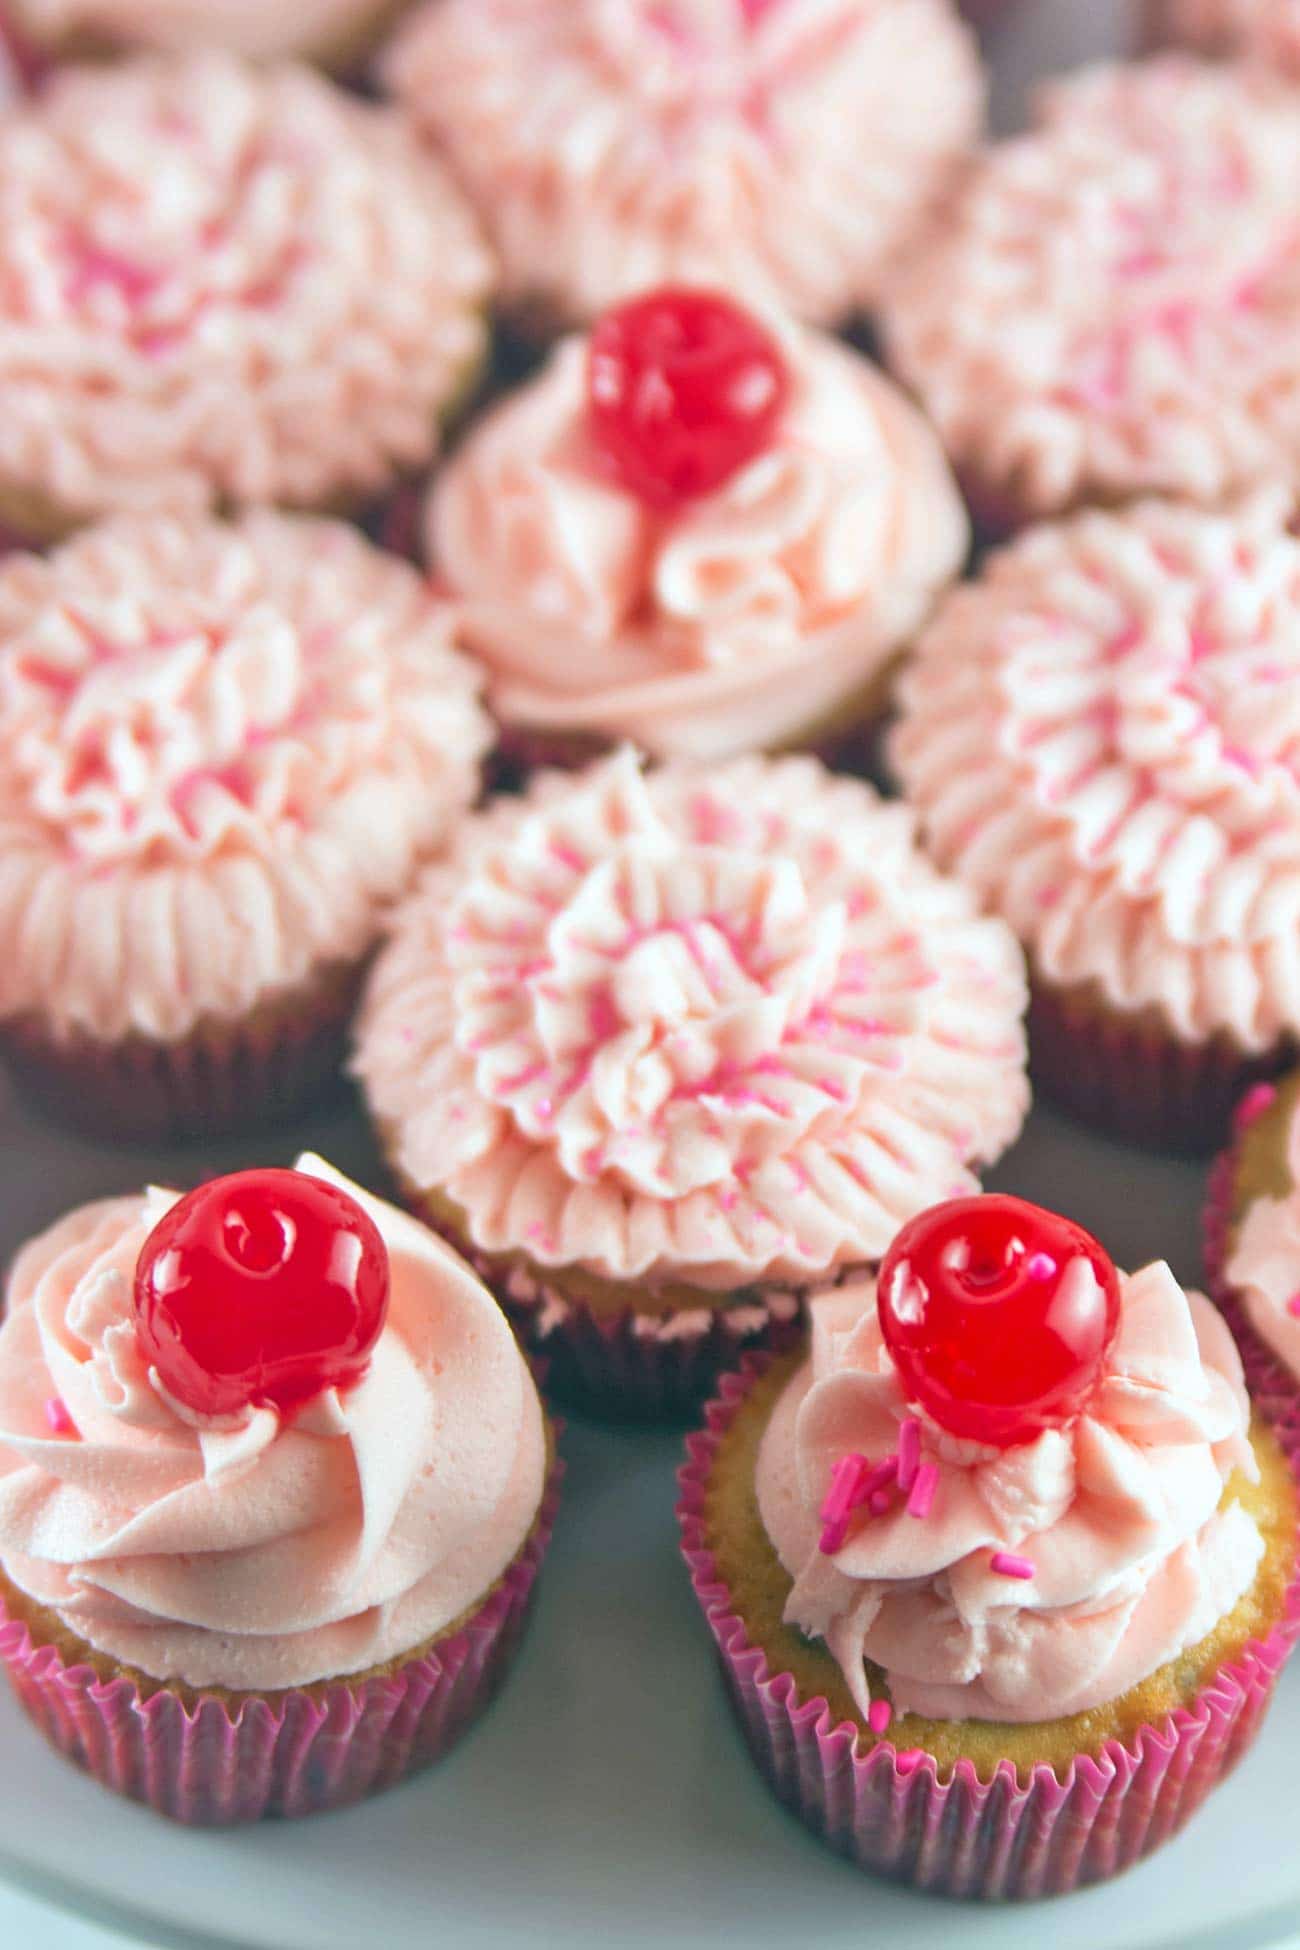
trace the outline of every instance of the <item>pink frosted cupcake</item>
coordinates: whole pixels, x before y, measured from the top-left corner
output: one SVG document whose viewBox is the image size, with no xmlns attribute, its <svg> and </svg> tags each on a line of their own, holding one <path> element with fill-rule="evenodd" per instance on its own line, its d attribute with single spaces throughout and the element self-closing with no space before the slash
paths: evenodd
<svg viewBox="0 0 1300 1950">
<path fill-rule="evenodd" d="M 1295 0 L 1146 0 L 1153 42 L 1178 41 L 1210 54 L 1244 54 L 1260 57 L 1294 75 L 1300 75 L 1300 4 Z"/>
<path fill-rule="evenodd" d="M 143 47 L 174 50 L 218 48 L 259 61 L 294 57 L 319 63 L 337 72 L 353 69 L 404 5 L 404 0 L 294 0 L 294 5 L 266 5 L 260 0 L 4 0 L 15 28 L 27 43 L 46 57 L 57 58 Z"/>
<path fill-rule="evenodd" d="M 17 534 L 43 541 L 106 511 L 197 510 L 267 502 L 327 510 L 362 504 L 432 458 L 441 420 L 472 381 L 483 354 L 490 264 L 464 203 L 398 116 L 349 98 L 303 68 L 255 69 L 214 53 L 186 58 L 141 57 L 117 66 L 60 72 L 30 107 L 0 121 L 0 517 Z"/>
<path fill-rule="evenodd" d="M 183 1822 L 223 1823 L 331 1809 L 394 1783 L 442 1754 L 486 1705 L 513 1655 L 551 1527 L 557 1485 L 549 1435 L 533 1383 L 500 1311 L 468 1267 L 424 1229 L 308 1155 L 294 1171 L 254 1171 L 211 1182 L 185 1198 L 159 1189 L 81 1207 L 30 1244 L 13 1267 L 0 1343 L 0 1656 L 22 1704 L 53 1744 L 105 1784 Z"/>
<path fill-rule="evenodd" d="M 461 609 L 463 639 L 482 661 L 507 751 L 532 762 L 583 759 L 628 738 L 656 757 L 723 758 L 749 748 L 841 744 L 861 735 L 884 709 L 894 659 L 962 565 L 970 538 L 964 509 L 936 438 L 902 395 L 866 360 L 826 336 L 796 327 L 778 335 L 726 299 L 699 290 L 664 289 L 608 314 L 589 337 L 566 340 L 540 375 L 479 422 L 435 483 L 425 518 L 428 558 Z"/>
<path fill-rule="evenodd" d="M 980 128 L 984 87 L 973 43 L 948 0 L 568 0 L 550 7 L 533 0 L 431 0 L 402 29 L 383 63 L 387 84 L 441 148 L 487 224 L 501 257 L 505 300 L 533 330 L 584 322 L 636 291 L 664 281 L 708 282 L 816 323 L 835 324 L 876 300 L 887 261 L 950 182 Z"/>
<path fill-rule="evenodd" d="M 1177 56 L 1142 64 L 1093 69 L 1045 90 L 1035 132 L 991 149 L 930 237 L 900 268 L 885 323 L 892 360 L 934 418 L 983 524 L 1000 529 L 1080 505 L 1159 493 L 1210 503 L 1271 477 L 1300 481 L 1300 191 L 1300 107 L 1291 88 L 1267 72 L 1208 66 Z"/>
<path fill-rule="evenodd" d="M 1252 1078 L 1283 1068 L 1300 1047 L 1300 926 L 1300 546 L 1285 529 L 1288 496 L 1275 495 L 1222 515 L 1155 502 L 1028 531 L 945 603 L 904 676 L 890 755 L 935 858 L 1013 927 L 1029 953 L 1035 996 L 1030 1035 L 1036 1077 L 1074 1111 L 1120 1133 L 1187 1150 L 1211 1150 L 1225 1138 L 1232 1107 Z"/>
<path fill-rule="evenodd" d="M 1259 1371 L 1261 1388 L 1300 1433 L 1300 1072 L 1294 1072 L 1276 1086 L 1258 1085 L 1239 1106 L 1233 1142 L 1216 1165 L 1211 1178 L 1205 1218 L 1206 1260 L 1213 1288 L 1247 1356 Z"/>
<path fill-rule="evenodd" d="M 1082 1229 L 1016 1199 L 991 1197 L 942 1206 L 904 1228 L 874 1282 L 813 1301 L 810 1350 L 728 1378 L 682 1473 L 684 1549 L 750 1749 L 783 1803 L 858 1865 L 949 1895 L 997 1900 L 1059 1894 L 1118 1873 L 1174 1835 L 1248 1748 L 1300 1629 L 1296 1480 L 1300 1430 L 1252 1415 L 1240 1359 L 1225 1324 L 1204 1296 L 1184 1291 L 1163 1263 L 1123 1276 Z"/>
<path fill-rule="evenodd" d="M 961 1186 L 1014 1139 L 1025 1113 L 1022 964 L 1012 936 L 917 853 L 907 813 L 807 759 L 666 767 L 645 777 L 627 751 L 577 777 L 540 773 L 523 800 L 503 801 L 461 827 L 453 855 L 398 912 L 361 1013 L 356 1067 L 393 1170 L 417 1210 L 467 1252 L 548 1366 L 555 1388 L 614 1412 L 670 1413 L 696 1400 L 742 1349 L 790 1337 L 805 1295 L 878 1258 L 904 1218 Z"/>
<path fill-rule="evenodd" d="M 452 620 L 411 567 L 380 553 L 344 524 L 263 512 L 230 526 L 209 518 L 122 517 L 87 530 L 47 558 L 16 553 L 0 565 L 0 1049 L 33 1092 L 72 1120 L 115 1137 L 208 1131 L 289 1111 L 336 1069 L 340 1037 L 386 904 L 403 891 L 477 792 L 478 763 L 489 741 L 473 671 L 451 648 Z"/>
</svg>

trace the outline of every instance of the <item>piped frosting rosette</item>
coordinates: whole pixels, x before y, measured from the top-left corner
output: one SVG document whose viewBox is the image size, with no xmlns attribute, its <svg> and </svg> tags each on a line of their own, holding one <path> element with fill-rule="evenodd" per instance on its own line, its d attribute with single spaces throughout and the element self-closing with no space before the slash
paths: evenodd
<svg viewBox="0 0 1300 1950">
<path fill-rule="evenodd" d="M 108 1783 L 184 1820 L 244 1820 L 268 1811 L 295 1814 L 355 1798 L 440 1752 L 489 1697 L 520 1628 L 553 1515 L 544 1422 L 535 1389 L 504 1319 L 470 1269 L 424 1228 L 307 1155 L 297 1168 L 342 1188 L 377 1224 L 389 1259 L 388 1319 L 361 1381 L 324 1391 L 293 1415 L 267 1405 L 209 1417 L 175 1401 L 142 1353 L 131 1305 L 136 1264 L 149 1233 L 178 1195 L 159 1190 L 84 1206 L 32 1242 L 14 1264 L 0 1344 L 0 1558 L 13 1617 L 0 1620 L 0 1649 L 22 1701 L 53 1737 Z"/>
<path fill-rule="evenodd" d="M 1160 492 L 1210 502 L 1278 475 L 1294 480 L 1300 470 L 1300 363 L 1293 357 L 1300 297 L 1296 182 L 1300 163 L 1300 124 L 1291 87 L 1263 69 L 1219 68 L 1172 56 L 1140 64 L 1093 69 L 1044 91 L 1036 130 L 989 151 L 932 237 L 899 271 L 885 324 L 893 362 L 919 393 L 986 521 L 1006 526 L 1082 503 Z"/>
<path fill-rule="evenodd" d="M 1300 1031 L 1300 646 L 1294 622 L 1300 594 L 1300 546 L 1286 533 L 1284 496 L 1216 515 L 1154 503 L 1032 531 L 988 562 L 981 578 L 946 601 L 904 678 L 892 757 L 936 857 L 1014 927 L 1045 990 L 1094 994 L 1109 1018 L 1154 1020 L 1159 1044 L 1223 1053 L 1229 1091 L 1251 1060 L 1276 1063 Z M 1213 1143 L 1215 1113 L 1202 1115 L 1201 1139 Z"/>
<path fill-rule="evenodd" d="M 1214 53 L 1238 53 L 1261 57 L 1293 75 L 1300 75 L 1300 7 L 1295 0 L 1154 0 L 1150 8 L 1157 34 Z"/>
<path fill-rule="evenodd" d="M 599 1284 L 631 1358 L 673 1341 L 685 1359 L 702 1333 L 724 1328 L 731 1301 L 747 1336 L 768 1323 L 764 1291 L 822 1283 L 882 1253 L 905 1217 L 972 1181 L 971 1166 L 995 1158 L 1017 1133 L 1025 1111 L 1022 968 L 1013 941 L 916 852 L 908 815 L 809 760 L 737 760 L 720 772 L 673 766 L 646 777 L 626 752 L 573 781 L 552 774 L 463 828 L 454 855 L 399 912 L 362 1010 L 357 1066 L 399 1176 L 480 1257 L 544 1344 L 572 1324 L 574 1270 Z M 668 1314 L 652 1296 L 676 1292 Z"/>
<path fill-rule="evenodd" d="M 440 0 L 419 10 L 400 31 L 384 63 L 386 83 L 438 143 L 486 221 L 500 254 L 507 300 L 564 322 L 582 322 L 642 288 L 667 281 L 705 282 L 815 322 L 832 324 L 876 298 L 886 263 L 947 184 L 980 127 L 983 88 L 975 49 L 947 0 L 569 0 L 542 8 L 532 0 Z"/>
<path fill-rule="evenodd" d="M 587 430 L 586 340 L 567 341 L 538 378 L 481 422 L 438 478 L 427 509 L 427 553 L 460 605 L 463 639 L 489 670 L 489 703 L 507 728 L 635 741 L 657 755 L 708 759 L 787 741 L 824 723 L 867 692 L 961 566 L 969 539 L 965 514 L 937 441 L 906 400 L 867 361 L 810 331 L 786 331 L 781 338 L 793 394 L 773 445 L 711 494 L 664 515 L 648 506 L 596 465 Z"/>
<path fill-rule="evenodd" d="M 357 961 L 374 941 L 382 906 L 400 892 L 474 793 L 486 732 L 472 671 L 451 647 L 451 623 L 415 573 L 340 523 L 262 513 L 231 526 L 211 519 L 120 518 L 87 531 L 49 557 L 11 555 L 0 568 L 0 928 L 9 947 L 0 970 L 0 1017 L 37 1017 L 55 1036 L 176 1041 L 208 1019 L 235 1019 L 332 965 Z"/>
<path fill-rule="evenodd" d="M 177 58 L 141 56 L 110 68 L 66 69 L 0 131 L 0 506 L 12 527 L 39 537 L 107 511 L 217 507 L 262 502 L 325 507 L 377 495 L 403 470 L 428 464 L 440 422 L 480 360 L 491 265 L 464 203 L 398 116 L 349 98 L 303 68 L 255 69 L 210 51 Z"/>
</svg>

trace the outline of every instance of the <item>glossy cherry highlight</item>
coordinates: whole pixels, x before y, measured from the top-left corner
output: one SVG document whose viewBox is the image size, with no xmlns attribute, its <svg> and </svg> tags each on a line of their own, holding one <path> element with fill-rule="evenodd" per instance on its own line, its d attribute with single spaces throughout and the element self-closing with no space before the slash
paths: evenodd
<svg viewBox="0 0 1300 1950">
<path fill-rule="evenodd" d="M 790 392 L 789 372 L 778 345 L 755 317 L 723 296 L 698 290 L 665 287 L 608 312 L 593 330 L 589 345 L 587 382 L 589 433 L 598 458 L 611 477 L 649 505 L 666 511 L 716 490 L 772 444 Z"/>
<path fill-rule="evenodd" d="M 920 1215 L 901 1230 L 880 1268 L 877 1298 L 881 1331 L 907 1393 L 939 1426 L 955 1435 L 1005 1448 L 1031 1439 L 1047 1428 L 1063 1426 L 1084 1407 L 1119 1328 L 1120 1292 L 1117 1271 L 1101 1245 L 1079 1225 L 1012 1196 L 990 1195 L 952 1201 Z"/>
<path fill-rule="evenodd" d="M 293 1169 L 250 1170 L 211 1181 L 179 1200 L 151 1232 L 138 1258 L 133 1307 L 141 1350 L 174 1400 L 202 1415 L 227 1416 L 257 1404 L 289 1411 L 328 1387 L 349 1387 L 363 1376 L 386 1315 L 389 1285 L 388 1255 L 378 1229 L 356 1200 L 334 1185 Z"/>
</svg>

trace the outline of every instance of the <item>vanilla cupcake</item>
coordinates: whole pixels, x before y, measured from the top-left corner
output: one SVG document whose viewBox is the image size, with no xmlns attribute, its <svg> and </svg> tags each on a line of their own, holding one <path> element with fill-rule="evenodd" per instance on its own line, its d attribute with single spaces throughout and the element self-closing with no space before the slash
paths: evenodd
<svg viewBox="0 0 1300 1950">
<path fill-rule="evenodd" d="M 383 63 L 385 82 L 440 148 L 484 219 L 501 258 L 504 301 L 534 331 L 588 321 L 614 303 L 660 281 L 703 281 L 813 322 L 833 326 L 876 300 L 890 257 L 909 242 L 919 220 L 946 193 L 980 128 L 984 90 L 974 43 L 948 0 L 571 0 L 547 7 L 533 0 L 432 0 L 404 23 Z"/>
<path fill-rule="evenodd" d="M 1300 1072 L 1293 1072 L 1277 1084 L 1258 1084 L 1239 1105 L 1232 1140 L 1211 1173 L 1204 1220 L 1206 1259 L 1213 1289 L 1255 1371 L 1255 1391 L 1273 1402 L 1275 1412 L 1295 1427 L 1300 1442 Z"/>
<path fill-rule="evenodd" d="M 1295 0 L 1147 0 L 1148 20 L 1153 42 L 1177 41 L 1211 54 L 1249 54 L 1273 63 L 1293 76 L 1300 75 L 1300 7 Z"/>
<path fill-rule="evenodd" d="M 0 1656 L 22 1704 L 50 1741 L 103 1783 L 185 1823 L 227 1823 L 334 1808 L 395 1782 L 444 1753 L 490 1700 L 515 1650 L 551 1527 L 557 1483 L 535 1386 L 498 1308 L 469 1268 L 423 1228 L 308 1155 L 293 1170 L 252 1171 L 209 1182 L 186 1197 L 156 1189 L 79 1208 L 24 1248 L 10 1277 L 0 1341 Z"/>
<path fill-rule="evenodd" d="M 1015 930 L 1028 952 L 1035 992 L 1030 1041 L 1036 1078 L 1072 1110 L 1121 1134 L 1188 1151 L 1211 1151 L 1225 1139 L 1233 1106 L 1251 1081 L 1285 1067 L 1300 1043 L 1300 545 L 1286 530 L 1290 496 L 1276 493 L 1224 514 L 1152 502 L 1027 531 L 944 604 L 904 675 L 890 756 L 934 857 Z"/>
<path fill-rule="evenodd" d="M 548 1366 L 556 1388 L 611 1411 L 663 1413 L 687 1405 L 744 1348 L 790 1337 L 806 1295 L 877 1259 L 906 1217 L 962 1187 L 1016 1137 L 1026 1110 L 1021 956 L 1004 925 L 978 918 L 972 897 L 928 866 L 914 846 L 909 815 L 808 759 L 665 767 L 645 777 L 627 751 L 577 777 L 540 773 L 523 799 L 501 802 L 461 826 L 452 855 L 398 911 L 360 1016 L 356 1065 L 388 1159 L 412 1206 L 467 1252 Z"/>
<path fill-rule="evenodd" d="M 934 420 L 984 525 L 1000 530 L 1084 504 L 1113 503 L 1156 492 L 1210 504 L 1270 478 L 1300 483 L 1300 102 L 1293 88 L 1266 70 L 1213 66 L 1174 55 L 1150 62 L 1088 70 L 1044 90 L 1034 131 L 990 149 L 923 242 L 900 267 L 883 322 L 890 358 Z"/>
<path fill-rule="evenodd" d="M 904 1228 L 874 1281 L 813 1301 L 810 1349 L 727 1379 L 682 1475 L 684 1548 L 749 1746 L 783 1803 L 858 1865 L 949 1895 L 1004 1900 L 1062 1893 L 1120 1872 L 1178 1831 L 1249 1746 L 1300 1630 L 1296 1471 L 1300 1432 L 1252 1413 L 1240 1360 L 1226 1325 L 1203 1295 L 1185 1292 L 1162 1262 L 1124 1276 L 1082 1229 L 1014 1198 L 986 1197 L 942 1206 Z"/>
<path fill-rule="evenodd" d="M 262 512 L 230 526 L 209 517 L 122 517 L 87 530 L 48 557 L 12 554 L 0 566 L 0 1050 L 29 1090 L 71 1120 L 114 1137 L 210 1131 L 289 1112 L 336 1070 L 341 1035 L 386 905 L 405 890 L 475 795 L 488 734 L 472 669 L 452 648 L 452 620 L 415 572 L 340 523 Z"/>
<path fill-rule="evenodd" d="M 292 6 L 266 6 L 258 0 L 6 0 L 14 31 L 44 59 L 59 59 L 141 47 L 174 50 L 218 48 L 260 61 L 292 57 L 316 62 L 336 72 L 352 71 L 401 9 L 406 0 L 295 0 Z"/>
<path fill-rule="evenodd" d="M 462 613 L 461 638 L 482 662 L 506 753 L 522 763 L 578 763 L 627 738 L 657 758 L 722 759 L 748 749 L 807 746 L 852 754 L 885 709 L 894 660 L 962 565 L 970 539 L 964 509 L 936 438 L 907 401 L 869 362 L 838 342 L 805 328 L 771 328 L 720 295 L 678 288 L 651 293 L 607 315 L 590 335 L 565 340 L 540 374 L 479 421 L 435 481 L 424 520 L 428 561 Z"/>
<path fill-rule="evenodd" d="M 217 510 L 263 502 L 327 511 L 366 504 L 434 455 L 441 421 L 472 382 L 483 355 L 491 265 L 466 206 L 399 116 L 348 97 L 303 68 L 256 69 L 215 53 L 58 72 L 30 105 L 0 121 L 0 521 L 20 536 L 44 541 L 105 512 Z"/>
</svg>

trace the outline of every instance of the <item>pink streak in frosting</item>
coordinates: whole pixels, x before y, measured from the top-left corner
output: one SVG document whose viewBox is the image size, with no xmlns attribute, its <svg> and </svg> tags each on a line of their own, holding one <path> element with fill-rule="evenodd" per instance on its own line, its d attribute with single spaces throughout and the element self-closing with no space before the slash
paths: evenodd
<svg viewBox="0 0 1300 1950">
<path fill-rule="evenodd" d="M 545 774 L 523 800 L 503 803 L 461 829 L 458 851 L 399 915 L 362 1015 L 357 1066 L 409 1180 L 445 1191 L 462 1209 L 481 1249 L 506 1252 L 535 1239 L 550 1263 L 582 1263 L 613 1278 L 670 1275 L 724 1288 L 754 1277 L 804 1279 L 878 1254 L 905 1217 L 943 1195 L 970 1160 L 995 1154 L 1018 1126 L 1025 1101 L 1020 976 L 1008 937 L 988 924 L 913 851 L 907 818 L 810 761 L 742 760 L 711 774 L 711 791 L 735 809 L 727 845 L 699 839 L 692 824 L 701 786 L 694 768 L 671 766 L 646 777 L 625 753 L 574 781 Z M 556 838 L 576 856 L 572 869 L 557 859 Z M 546 979 L 516 979 L 543 958 Z"/>
<path fill-rule="evenodd" d="M 775 444 L 714 494 L 663 519 L 601 473 L 586 444 L 585 342 L 566 342 L 539 376 L 481 420 L 433 485 L 426 518 L 428 555 L 460 602 L 465 639 L 488 666 L 492 708 L 507 723 L 634 740 L 660 755 L 712 757 L 779 742 L 817 724 L 865 687 L 923 620 L 964 559 L 969 531 L 958 493 L 936 440 L 902 396 L 862 358 L 819 334 L 782 327 L 795 390 Z"/>
<path fill-rule="evenodd" d="M 342 1395 L 332 1390 L 288 1422 L 266 1408 L 222 1424 L 179 1413 L 141 1361 L 131 1313 L 131 1282 L 140 1245 L 177 1194 L 156 1191 L 83 1207 L 27 1247 L 14 1268 L 0 1341 L 0 1559 L 9 1578 L 101 1652 L 155 1677 L 241 1690 L 277 1689 L 345 1675 L 401 1656 L 441 1631 L 484 1594 L 522 1545 L 542 1496 L 546 1445 L 538 1396 L 501 1313 L 467 1266 L 423 1228 L 308 1156 L 298 1167 L 343 1185 L 375 1218 L 390 1252 L 392 1288 L 388 1319 L 365 1380 Z M 44 1408 L 54 1397 L 74 1411 L 81 1441 L 52 1440 Z"/>
<path fill-rule="evenodd" d="M 777 1403 L 760 1449 L 755 1484 L 764 1525 L 794 1582 L 785 1615 L 805 1633 L 822 1638 L 840 1665 L 864 1718 L 871 1706 L 863 1659 L 884 1668 L 894 1709 L 940 1718 L 1033 1721 L 1070 1715 L 1111 1700 L 1207 1634 L 1250 1585 L 1264 1547 L 1256 1525 L 1239 1503 L 1221 1503 L 1234 1470 L 1255 1475 L 1247 1399 L 1238 1355 L 1224 1321 L 1203 1296 L 1183 1293 L 1165 1265 L 1124 1277 L 1120 1331 L 1090 1405 L 1072 1424 L 1005 1451 L 949 1437 L 907 1402 L 880 1333 L 871 1283 L 846 1287 L 812 1303 L 812 1355 Z M 920 1421 L 926 1461 L 917 1477 L 939 1485 L 926 1522 L 914 1523 L 903 1505 L 855 1528 L 834 1558 L 820 1551 L 817 1509 L 836 1456 L 897 1448 L 908 1417 Z"/>
</svg>

